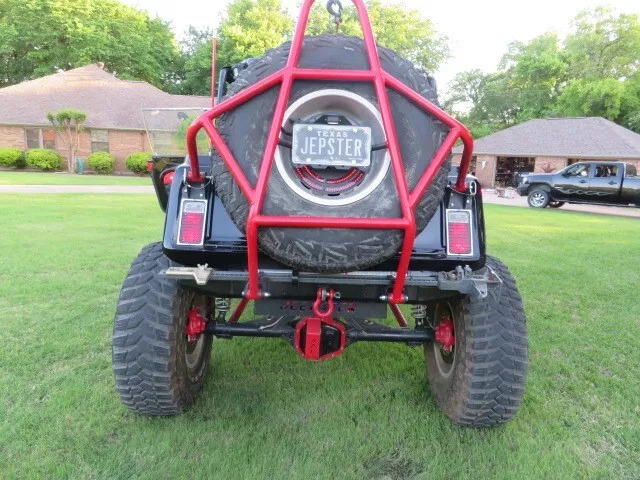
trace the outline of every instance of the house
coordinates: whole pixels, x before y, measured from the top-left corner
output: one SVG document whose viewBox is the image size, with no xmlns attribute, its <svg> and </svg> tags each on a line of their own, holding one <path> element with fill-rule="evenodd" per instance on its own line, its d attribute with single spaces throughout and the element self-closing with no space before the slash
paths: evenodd
<svg viewBox="0 0 640 480">
<path fill-rule="evenodd" d="M 101 64 L 93 64 L 36 79 L 0 89 L 0 147 L 14 147 L 22 149 L 39 148 L 49 148 L 57 151 L 67 160 L 67 151 L 63 141 L 47 119 L 47 113 L 67 108 L 83 111 L 88 116 L 80 136 L 78 156 L 86 158 L 92 152 L 104 151 L 115 155 L 115 171 L 125 171 L 125 158 L 131 153 L 150 150 L 150 144 L 146 135 L 142 115 L 142 108 L 177 108 L 210 107 L 210 97 L 204 97 L 169 94 L 145 82 L 122 80 L 104 70 Z"/>
<path fill-rule="evenodd" d="M 556 171 L 578 161 L 590 160 L 623 161 L 632 163 L 640 170 L 640 135 L 601 117 L 582 117 L 578 118 L 556 118 L 536 119 L 525 122 L 474 141 L 474 153 L 472 169 L 482 185 L 489 187 L 509 185 L 513 180 L 514 174 L 520 172 L 547 172 Z M 462 146 L 453 148 L 453 163 L 459 165 L 462 151 Z"/>
</svg>

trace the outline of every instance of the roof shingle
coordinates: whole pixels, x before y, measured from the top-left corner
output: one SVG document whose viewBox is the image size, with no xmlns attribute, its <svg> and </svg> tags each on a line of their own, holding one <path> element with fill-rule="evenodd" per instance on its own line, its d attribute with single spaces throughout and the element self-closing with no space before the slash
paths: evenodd
<svg viewBox="0 0 640 480">
<path fill-rule="evenodd" d="M 97 65 L 89 65 L 82 67 L 36 79 L 0 89 L 0 124 L 17 125 L 45 125 L 49 123 L 46 117 L 47 113 L 64 108 L 79 109 L 87 114 L 86 126 L 95 128 L 144 130 L 141 109 L 146 108 L 167 108 L 210 107 L 210 97 L 174 95 L 165 92 L 145 82 L 120 80 Z"/>
<path fill-rule="evenodd" d="M 590 158 L 609 159 L 640 158 L 640 135 L 601 117 L 579 117 L 575 118 L 556 118 L 536 119 L 525 122 L 474 141 L 474 153 L 507 156 L 555 156 L 573 158 Z M 462 147 L 455 147 L 453 153 L 462 153 Z"/>
</svg>

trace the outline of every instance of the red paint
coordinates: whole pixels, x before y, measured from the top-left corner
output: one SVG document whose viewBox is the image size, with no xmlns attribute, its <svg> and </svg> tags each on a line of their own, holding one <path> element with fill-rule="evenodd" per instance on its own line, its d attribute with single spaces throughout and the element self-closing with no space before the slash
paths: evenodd
<svg viewBox="0 0 640 480">
<path fill-rule="evenodd" d="M 294 333 L 294 346 L 296 350 L 303 358 L 313 361 L 325 360 L 339 356 L 344 350 L 346 346 L 346 329 L 342 324 L 330 318 L 325 318 L 307 317 L 297 323 Z M 323 323 L 336 329 L 340 332 L 340 347 L 335 351 L 321 356 L 320 346 L 322 327 Z M 305 332 L 305 347 L 303 351 L 301 339 L 303 329 Z"/>
<path fill-rule="evenodd" d="M 170 185 L 173 181 L 174 176 L 175 172 L 174 171 L 170 171 L 163 176 L 163 184 L 166 185 Z"/>
<path fill-rule="evenodd" d="M 401 327 L 408 327 L 408 323 L 404 315 L 397 304 L 393 304 L 392 302 L 389 306 L 396 319 L 398 323 Z"/>
<path fill-rule="evenodd" d="M 319 288 L 317 292 L 317 296 L 316 300 L 313 305 L 313 312 L 316 317 L 323 319 L 331 318 L 333 314 L 334 310 L 334 297 L 335 293 L 333 289 L 329 290 L 326 301 L 326 308 L 322 311 L 323 297 L 324 289 Z"/>
<path fill-rule="evenodd" d="M 330 70 L 297 68 L 310 11 L 315 0 L 304 0 L 286 66 L 273 74 L 221 103 L 198 117 L 187 130 L 187 142 L 190 164 L 189 182 L 201 182 L 205 179 L 200 170 L 197 155 L 196 134 L 203 128 L 251 206 L 247 222 L 246 236 L 247 240 L 249 283 L 247 298 L 255 300 L 261 298 L 258 274 L 258 227 L 401 229 L 405 231 L 395 283 L 389 298 L 390 305 L 404 302 L 403 290 L 416 234 L 415 218 L 413 210 L 441 167 L 459 137 L 464 146 L 459 175 L 455 187 L 462 192 L 466 189 L 465 179 L 471 159 L 473 142 L 470 133 L 463 125 L 382 69 L 367 11 L 363 0 L 352 0 L 359 14 L 370 70 Z M 402 213 L 402 218 L 379 218 L 373 219 L 355 218 L 265 216 L 261 213 L 283 118 L 293 83 L 297 79 L 340 81 L 368 81 L 374 84 L 381 113 Z M 213 124 L 213 120 L 276 85 L 281 85 L 255 188 L 250 184 L 236 160 Z M 408 99 L 451 129 L 414 189 L 410 193 L 406 180 L 396 131 L 392 116 L 386 88 L 391 88 Z"/>
<path fill-rule="evenodd" d="M 188 320 L 185 329 L 185 333 L 188 337 L 188 341 L 192 342 L 196 341 L 198 335 L 202 334 L 204 331 L 206 326 L 206 322 L 204 318 L 201 314 L 198 306 L 195 306 L 188 310 L 187 317 Z"/>
<path fill-rule="evenodd" d="M 244 311 L 248 303 L 249 299 L 245 297 L 241 299 L 238 305 L 230 317 L 229 321 L 230 323 L 237 322 Z"/>
<path fill-rule="evenodd" d="M 452 222 L 447 225 L 449 230 L 448 236 L 450 252 L 456 254 L 470 254 L 472 250 L 471 237 L 470 223 L 462 222 Z"/>
<path fill-rule="evenodd" d="M 205 214 L 203 213 L 184 213 L 181 220 L 179 236 L 180 243 L 187 244 L 198 244 L 202 243 L 203 229 Z"/>
<path fill-rule="evenodd" d="M 450 317 L 444 317 L 440 323 L 435 327 L 435 340 L 441 345 L 442 349 L 446 352 L 451 352 L 455 344 L 454 324 Z"/>
</svg>

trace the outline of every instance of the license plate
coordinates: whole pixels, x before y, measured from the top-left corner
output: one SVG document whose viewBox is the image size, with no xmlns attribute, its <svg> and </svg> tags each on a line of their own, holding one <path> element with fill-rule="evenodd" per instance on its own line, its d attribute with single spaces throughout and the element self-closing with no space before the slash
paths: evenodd
<svg viewBox="0 0 640 480">
<path fill-rule="evenodd" d="M 292 162 L 297 165 L 305 165 L 325 167 L 347 168 L 354 167 L 366 167 L 370 166 L 371 146 L 371 128 L 367 127 L 338 125 L 304 124 L 297 123 L 293 127 Z"/>
</svg>

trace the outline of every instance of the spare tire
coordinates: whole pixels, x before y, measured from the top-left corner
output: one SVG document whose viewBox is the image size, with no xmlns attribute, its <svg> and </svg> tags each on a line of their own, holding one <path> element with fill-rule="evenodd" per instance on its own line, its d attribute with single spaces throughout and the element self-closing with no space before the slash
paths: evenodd
<svg viewBox="0 0 640 480">
<path fill-rule="evenodd" d="M 291 149 L 279 146 L 270 176 L 262 212 L 266 215 L 347 217 L 402 217 L 388 150 L 372 151 L 370 168 L 359 171 L 344 171 L 301 169 L 291 163 Z M 299 270 L 321 272 L 345 272 L 374 266 L 397 253 L 404 238 L 401 230 L 260 228 L 258 237 L 260 249 L 276 260 Z M 377 98 L 371 82 L 297 81 L 293 84 L 283 129 L 290 132 L 293 121 L 308 121 L 320 112 L 341 115 L 353 124 L 371 126 L 373 146 L 385 142 Z M 250 183 L 255 186 L 279 89 L 277 85 L 217 119 L 217 127 Z M 447 133 L 446 127 L 394 91 L 389 90 L 389 97 L 409 187 L 414 188 Z M 306 36 L 299 64 L 300 68 L 369 69 L 363 39 L 341 35 Z M 220 157 L 214 153 L 211 171 L 217 193 L 230 216 L 241 231 L 245 231 L 250 206 Z M 379 47 L 381 62 L 385 70 L 432 102 L 438 103 L 435 81 L 391 50 Z M 286 64 L 291 44 L 287 42 L 250 63 L 229 87 L 226 98 L 234 95 L 280 69 Z M 415 210 L 418 233 L 423 229 L 436 211 L 445 190 L 450 160 L 446 160 Z"/>
</svg>

